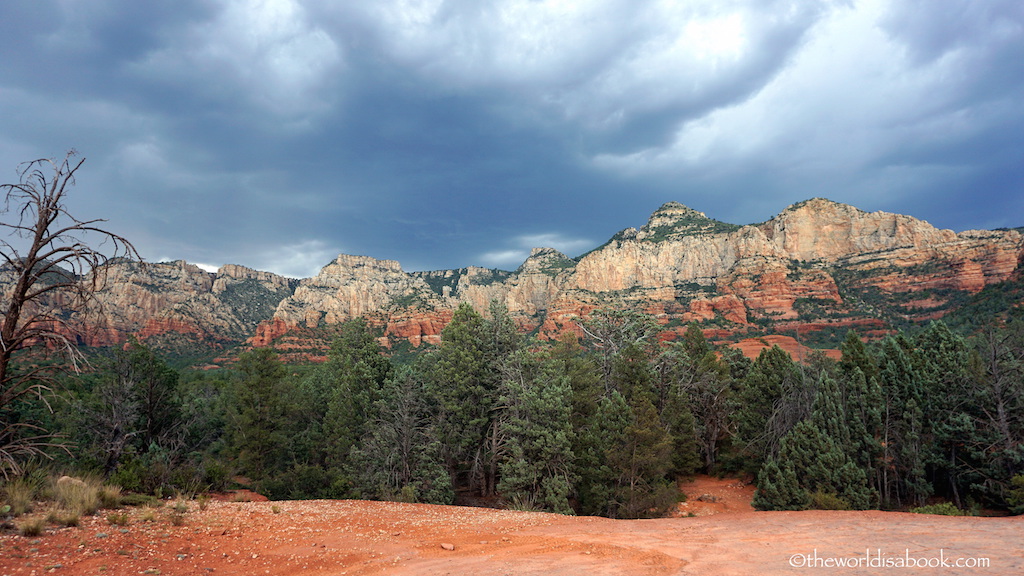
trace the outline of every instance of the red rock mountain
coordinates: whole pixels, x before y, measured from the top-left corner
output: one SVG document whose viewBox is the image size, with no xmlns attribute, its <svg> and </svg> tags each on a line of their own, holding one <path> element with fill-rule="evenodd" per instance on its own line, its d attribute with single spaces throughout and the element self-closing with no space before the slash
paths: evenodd
<svg viewBox="0 0 1024 576">
<path fill-rule="evenodd" d="M 383 328 L 385 345 L 437 343 L 456 306 L 466 301 L 482 312 L 495 299 L 505 304 L 519 326 L 546 339 L 579 327 L 577 323 L 597 307 L 626 307 L 651 314 L 664 326 L 666 339 L 682 331 L 689 322 L 699 322 L 711 336 L 797 333 L 808 341 L 836 339 L 852 326 L 864 333 L 885 331 L 900 323 L 925 321 L 949 313 L 987 285 L 1016 277 L 1024 257 L 1024 237 L 1016 230 L 952 232 L 910 217 L 882 212 L 871 213 L 824 199 L 814 199 L 792 205 L 768 222 L 743 226 L 723 223 L 673 201 L 660 207 L 640 229 L 627 228 L 588 254 L 572 259 L 551 248 L 536 248 L 520 267 L 512 272 L 474 267 L 428 272 L 404 272 L 398 262 L 341 254 L 314 277 L 298 281 L 237 266 L 226 266 L 212 274 L 184 262 L 145 264 L 121 262 L 110 265 L 107 286 L 100 294 L 106 315 L 94 322 L 88 344 L 110 344 L 133 334 L 167 344 L 179 341 L 230 344 L 247 339 L 251 345 L 320 350 L 333 325 L 362 315 Z"/>
<path fill-rule="evenodd" d="M 574 260 L 550 248 L 537 248 L 517 270 L 509 272 L 472 267 L 458 270 L 405 273 L 397 262 L 342 254 L 315 277 L 301 281 L 294 294 L 281 302 L 272 319 L 259 328 L 252 342 L 261 346 L 292 330 L 340 322 L 363 315 L 384 326 L 386 343 L 406 339 L 415 344 L 439 341 L 440 331 L 460 302 L 468 302 L 482 312 L 493 298 L 503 302 L 523 330 L 536 330 L 543 339 L 571 329 L 593 309 L 604 306 L 623 306 L 653 314 L 670 334 L 695 321 L 724 332 L 764 331 L 843 332 L 850 327 L 885 330 L 894 320 L 917 321 L 940 317 L 956 307 L 964 295 L 976 293 L 989 284 L 1006 280 L 1018 270 L 1024 253 L 1024 241 L 1018 231 L 967 231 L 958 234 L 907 216 L 880 212 L 871 213 L 824 199 L 814 199 L 791 206 L 766 223 L 742 226 L 723 223 L 673 201 L 662 206 L 641 229 L 625 229 L 602 246 Z"/>
</svg>

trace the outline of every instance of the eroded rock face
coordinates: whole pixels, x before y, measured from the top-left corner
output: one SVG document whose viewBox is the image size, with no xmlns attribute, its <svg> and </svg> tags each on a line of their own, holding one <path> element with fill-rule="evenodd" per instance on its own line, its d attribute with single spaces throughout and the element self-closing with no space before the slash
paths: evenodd
<svg viewBox="0 0 1024 576">
<path fill-rule="evenodd" d="M 969 231 L 956 234 L 908 216 L 863 210 L 822 199 L 814 199 L 791 206 L 764 224 L 741 226 L 721 222 L 673 201 L 660 207 L 640 229 L 628 228 L 588 254 L 574 260 L 551 248 L 536 248 L 515 272 L 478 268 L 408 273 L 395 261 L 341 254 L 312 278 L 297 281 L 231 264 L 211 274 L 183 261 L 144 265 L 124 261 L 106 267 L 106 286 L 99 294 L 103 315 L 90 321 L 87 344 L 111 344 L 133 334 L 148 338 L 177 333 L 202 341 L 239 341 L 247 338 L 253 346 L 267 345 L 296 329 L 313 330 L 365 316 L 383 329 L 385 346 L 404 340 L 416 345 L 439 342 L 441 332 L 460 303 L 466 302 L 486 315 L 491 300 L 502 302 L 520 328 L 551 339 L 566 331 L 580 333 L 579 321 L 604 306 L 626 307 L 651 314 L 670 336 L 695 320 L 719 336 L 752 327 L 810 332 L 854 325 L 884 331 L 887 315 L 918 320 L 941 317 L 956 305 L 957 295 L 973 293 L 1018 273 L 1024 253 L 1024 241 L 1018 231 Z"/>
<path fill-rule="evenodd" d="M 294 281 L 280 276 L 235 265 L 224 266 L 215 273 L 207 272 L 194 265 L 181 261 L 162 263 L 145 263 L 121 261 L 109 265 L 100 271 L 102 288 L 96 293 L 98 306 L 90 317 L 83 319 L 88 326 L 85 343 L 91 345 L 110 345 L 122 342 L 131 334 L 146 339 L 170 333 L 188 335 L 196 340 L 211 342 L 225 342 L 241 340 L 253 334 L 261 322 L 272 316 L 280 300 L 292 294 Z"/>
<path fill-rule="evenodd" d="M 873 294 L 911 296 L 894 298 L 907 316 L 938 317 L 948 311 L 950 292 L 976 292 L 988 284 L 1006 279 L 1017 270 L 1022 253 L 1022 237 L 1016 231 L 972 231 L 956 234 L 908 216 L 879 212 L 871 213 L 819 198 L 793 205 L 764 224 L 741 226 L 723 223 L 675 202 L 663 205 L 641 229 L 626 228 L 601 247 L 574 261 L 552 248 L 539 248 L 513 273 L 477 268 L 405 274 L 395 262 L 343 255 L 281 304 L 274 317 L 275 325 L 315 326 L 373 312 L 387 327 L 387 338 L 405 338 L 414 343 L 436 341 L 452 310 L 464 301 L 485 314 L 490 301 L 501 301 L 521 326 L 537 329 L 541 338 L 578 330 L 578 321 L 600 306 L 625 306 L 652 314 L 663 325 L 716 320 L 735 329 L 752 323 L 805 323 L 809 326 L 852 325 L 868 319 L 862 302 Z"/>
</svg>

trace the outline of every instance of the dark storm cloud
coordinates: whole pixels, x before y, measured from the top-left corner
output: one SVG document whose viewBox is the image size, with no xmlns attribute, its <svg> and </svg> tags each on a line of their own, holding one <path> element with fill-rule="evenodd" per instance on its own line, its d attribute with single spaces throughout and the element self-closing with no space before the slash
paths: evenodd
<svg viewBox="0 0 1024 576">
<path fill-rule="evenodd" d="M 402 0 L 339 3 L 313 0 L 135 1 L 66 1 L 5 2 L 0 14 L 0 175 L 28 158 L 59 155 L 72 145 L 88 157 L 74 201 L 86 215 L 106 217 L 151 259 L 182 258 L 205 264 L 237 263 L 299 276 L 310 275 L 341 251 L 399 260 L 407 270 L 483 265 L 515 268 L 535 245 L 548 244 L 574 256 L 598 245 L 621 228 L 640 225 L 663 202 L 677 199 L 722 220 L 743 223 L 764 220 L 794 201 L 822 195 L 866 209 L 905 212 L 953 229 L 1021 225 L 1024 103 L 1024 17 L 1018 1 L 951 1 L 941 10 L 922 0 L 840 2 L 788 1 L 633 2 Z"/>
</svg>

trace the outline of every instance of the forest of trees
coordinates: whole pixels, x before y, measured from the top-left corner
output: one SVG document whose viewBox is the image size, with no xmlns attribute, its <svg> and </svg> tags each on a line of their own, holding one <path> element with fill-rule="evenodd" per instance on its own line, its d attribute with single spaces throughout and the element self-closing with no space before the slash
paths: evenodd
<svg viewBox="0 0 1024 576">
<path fill-rule="evenodd" d="M 9 281 L 0 329 L 0 485 L 20 476 L 63 472 L 95 474 L 130 491 L 161 495 L 223 489 L 240 479 L 276 499 L 355 498 L 486 505 L 625 518 L 660 516 L 679 499 L 678 480 L 696 473 L 735 475 L 756 480 L 755 506 L 762 510 L 912 508 L 938 499 L 967 510 L 989 508 L 1024 513 L 1024 319 L 970 326 L 969 340 L 939 321 L 912 333 L 900 332 L 866 344 L 851 332 L 843 343 L 839 362 L 817 353 L 797 362 L 778 347 L 767 348 L 752 362 L 732 347 L 714 347 L 693 324 L 679 341 L 662 343 L 652 318 L 619 309 L 596 310 L 581 326 L 582 338 L 569 334 L 557 342 L 540 342 L 521 335 L 502 306 L 493 302 L 484 315 L 464 304 L 455 311 L 438 347 L 427 347 L 401 363 L 387 355 L 363 319 L 343 324 L 324 364 L 286 366 L 269 347 L 244 352 L 227 371 L 178 371 L 139 340 L 99 353 L 85 364 L 66 309 L 89 310 L 104 279 L 105 261 L 139 257 L 131 242 L 100 227 L 102 220 L 78 220 L 67 211 L 64 198 L 83 162 L 72 150 L 62 161 L 39 159 L 21 165 L 19 183 L 0 185 L 6 219 L 0 222 L 0 269 Z M 984 305 L 1019 311 L 999 292 Z M 975 307 L 975 318 L 995 318 Z"/>
<path fill-rule="evenodd" d="M 273 499 L 354 498 L 485 505 L 624 518 L 657 517 L 679 500 L 678 479 L 697 473 L 736 475 L 756 480 L 755 507 L 763 510 L 909 508 L 942 499 L 966 510 L 985 508 L 1024 512 L 1024 322 L 989 327 L 968 340 L 938 321 L 913 334 L 899 333 L 867 344 L 851 332 L 843 344 L 840 362 L 816 353 L 798 363 L 779 347 L 767 348 L 752 362 L 733 348 L 712 346 L 694 324 L 678 342 L 660 342 L 653 319 L 631 312 L 599 309 L 582 325 L 584 336 L 542 343 L 520 335 L 504 309 L 495 302 L 484 315 L 463 304 L 443 332 L 441 343 L 400 364 L 383 352 L 370 326 L 360 319 L 344 323 L 325 363 L 304 366 L 284 365 L 269 347 L 245 352 L 230 371 L 176 371 L 140 341 L 109 352 L 92 372 L 67 382 L 51 413 L 32 403 L 12 407 L 6 415 L 61 433 L 71 452 L 53 451 L 49 466 L 104 475 L 127 490 L 152 493 L 222 489 L 238 475 Z"/>
</svg>

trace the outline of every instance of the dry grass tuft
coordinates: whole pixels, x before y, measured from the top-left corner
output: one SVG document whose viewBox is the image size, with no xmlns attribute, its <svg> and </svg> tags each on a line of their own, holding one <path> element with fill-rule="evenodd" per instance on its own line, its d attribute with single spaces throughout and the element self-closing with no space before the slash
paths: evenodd
<svg viewBox="0 0 1024 576">
<path fill-rule="evenodd" d="M 112 509 L 120 507 L 122 503 L 122 489 L 120 486 L 106 485 L 102 485 L 98 491 L 98 495 L 100 502 L 100 507 L 104 509 Z"/>
<path fill-rule="evenodd" d="M 117 513 L 113 513 L 113 512 L 108 514 L 106 518 L 109 524 L 119 526 L 125 526 L 129 524 L 129 516 L 126 512 Z"/>
<path fill-rule="evenodd" d="M 46 517 L 47 522 L 58 526 L 75 527 L 80 525 L 80 515 L 72 511 L 65 510 L 60 507 L 49 512 Z"/>
<path fill-rule="evenodd" d="M 92 479 L 88 481 L 64 476 L 55 482 L 53 489 L 54 499 L 59 506 L 70 513 L 87 516 L 95 514 L 101 504 L 99 494 L 101 485 L 99 481 Z"/>
<path fill-rule="evenodd" d="M 34 517 L 28 518 L 17 524 L 18 533 L 24 537 L 32 537 L 41 535 L 44 531 L 45 527 L 45 518 L 38 516 Z"/>
<path fill-rule="evenodd" d="M 16 517 L 32 511 L 33 507 L 33 501 L 37 493 L 37 487 L 36 483 L 27 478 L 18 478 L 8 482 L 4 487 L 3 491 L 5 496 L 6 503 L 11 507 L 10 513 Z"/>
</svg>

